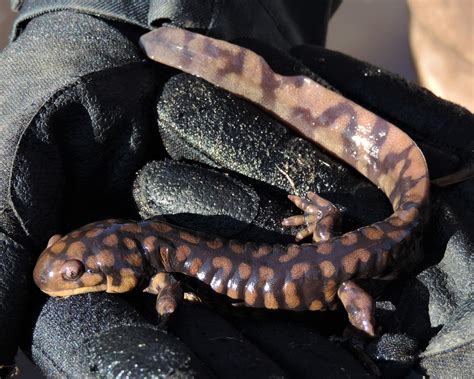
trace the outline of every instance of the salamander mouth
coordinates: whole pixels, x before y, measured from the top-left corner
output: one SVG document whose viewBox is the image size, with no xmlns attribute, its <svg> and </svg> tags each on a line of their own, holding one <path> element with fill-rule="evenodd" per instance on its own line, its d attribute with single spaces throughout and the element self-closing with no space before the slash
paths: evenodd
<svg viewBox="0 0 474 379">
<path fill-rule="evenodd" d="M 68 297 L 74 295 L 93 292 L 105 292 L 107 288 L 107 284 L 103 284 L 101 285 L 89 287 L 83 287 L 72 289 L 53 291 L 41 290 L 45 293 L 50 296 L 55 297 Z"/>
</svg>

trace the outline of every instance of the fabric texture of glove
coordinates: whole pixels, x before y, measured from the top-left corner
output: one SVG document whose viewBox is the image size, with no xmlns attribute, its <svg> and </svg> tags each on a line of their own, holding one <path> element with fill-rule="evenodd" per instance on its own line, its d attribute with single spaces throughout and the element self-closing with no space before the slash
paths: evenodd
<svg viewBox="0 0 474 379">
<path fill-rule="evenodd" d="M 152 94 L 154 84 L 150 68 L 146 69 L 139 51 L 122 32 L 98 19 L 70 12 L 49 14 L 32 20 L 19 38 L 0 55 L 0 85 L 2 137 L 0 141 L 2 176 L 0 188 L 1 232 L 6 247 L 1 256 L 1 323 L 0 354 L 2 358 L 12 354 L 22 323 L 10 321 L 4 324 L 4 315 L 11 314 L 13 319 L 22 318 L 31 287 L 31 271 L 35 252 L 41 249 L 51 232 L 63 225 L 67 227 L 74 208 L 79 209 L 95 198 L 100 209 L 105 188 L 109 188 L 114 197 L 123 197 L 125 184 L 132 181 L 133 173 L 144 163 L 143 146 L 151 120 L 142 119 L 139 109 L 146 106 L 146 93 Z M 124 111 L 115 112 L 114 107 L 126 106 L 124 102 L 138 106 L 136 115 L 125 115 Z M 129 89 L 130 80 L 135 81 L 138 72 L 149 79 Z M 108 27 L 110 32 L 97 38 L 96 29 Z M 110 170 L 129 171 L 128 176 L 117 176 Z M 111 155 L 118 159 L 117 164 L 109 168 Z M 130 101 L 122 96 L 125 91 L 132 95 Z M 83 190 L 93 197 L 79 196 L 73 201 Z M 100 177 L 101 169 L 108 177 Z M 90 202 L 91 209 L 100 210 Z M 94 139 L 94 130 L 100 138 Z M 108 140 L 116 141 L 111 147 Z"/>
</svg>

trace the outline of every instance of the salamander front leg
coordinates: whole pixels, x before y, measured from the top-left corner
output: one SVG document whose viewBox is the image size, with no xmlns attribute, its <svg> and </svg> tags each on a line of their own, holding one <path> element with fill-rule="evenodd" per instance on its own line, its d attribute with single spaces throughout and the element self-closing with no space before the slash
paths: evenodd
<svg viewBox="0 0 474 379">
<path fill-rule="evenodd" d="M 341 284 L 338 290 L 338 296 L 345 308 L 348 314 L 350 323 L 357 329 L 372 337 L 375 337 L 374 328 L 374 316 L 375 304 L 373 298 L 359 286 L 352 281 L 348 281 Z"/>
<path fill-rule="evenodd" d="M 327 200 L 312 192 L 308 192 L 307 199 L 293 195 L 288 195 L 288 198 L 299 208 L 304 211 L 303 215 L 292 216 L 284 219 L 281 225 L 289 227 L 302 225 L 304 227 L 296 234 L 296 241 L 299 241 L 312 234 L 313 241 L 318 242 L 325 241 L 331 238 L 333 235 L 335 227 L 339 224 L 340 215 L 337 207 Z"/>
<path fill-rule="evenodd" d="M 171 274 L 163 272 L 159 272 L 151 278 L 148 287 L 144 289 L 144 291 L 152 294 L 157 295 L 156 307 L 157 313 L 161 316 L 162 322 L 166 322 L 169 317 L 176 309 L 179 303 L 183 298 L 183 291 L 179 283 Z"/>
</svg>

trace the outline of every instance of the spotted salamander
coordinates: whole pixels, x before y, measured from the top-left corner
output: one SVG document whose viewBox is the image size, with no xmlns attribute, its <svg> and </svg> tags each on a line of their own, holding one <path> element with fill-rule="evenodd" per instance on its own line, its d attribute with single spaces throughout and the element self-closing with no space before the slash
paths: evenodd
<svg viewBox="0 0 474 379">
<path fill-rule="evenodd" d="M 312 192 L 305 198 L 290 196 L 291 200 L 305 212 L 301 215 L 289 217 L 282 222 L 288 226 L 302 225 L 296 240 L 312 235 L 313 243 L 283 245 L 227 240 L 180 228 L 158 220 L 136 221 L 110 220 L 94 223 L 63 236 L 56 235 L 51 238 L 46 249 L 41 255 L 34 270 L 34 280 L 43 291 L 52 296 L 64 296 L 97 291 L 116 293 L 129 291 L 145 282 L 145 291 L 157 295 L 156 307 L 159 314 L 168 315 L 174 311 L 183 293 L 173 273 L 181 273 L 198 279 L 207 284 L 215 291 L 251 307 L 296 310 L 333 310 L 340 302 L 346 308 L 352 325 L 370 335 L 374 335 L 373 300 L 354 280 L 364 278 L 390 279 L 406 269 L 411 269 L 421 258 L 420 242 L 421 232 L 428 208 L 429 180 L 425 159 L 417 146 L 406 134 L 389 122 L 305 76 L 283 77 L 272 71 L 262 57 L 240 46 L 176 28 L 161 27 L 141 37 L 141 45 L 151 59 L 200 77 L 267 110 L 301 135 L 350 165 L 380 188 L 392 202 L 394 213 L 387 219 L 335 237 L 332 228 L 338 217 L 336 207 Z"/>
</svg>

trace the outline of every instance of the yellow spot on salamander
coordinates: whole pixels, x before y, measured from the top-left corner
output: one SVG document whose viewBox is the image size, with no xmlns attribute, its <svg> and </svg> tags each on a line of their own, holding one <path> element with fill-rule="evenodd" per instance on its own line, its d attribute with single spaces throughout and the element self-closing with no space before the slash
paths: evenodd
<svg viewBox="0 0 474 379">
<path fill-rule="evenodd" d="M 273 293 L 269 292 L 266 292 L 264 296 L 264 302 L 265 308 L 270 309 L 278 309 L 279 305 L 277 300 Z"/>
<path fill-rule="evenodd" d="M 342 264 L 345 272 L 351 274 L 355 272 L 359 262 L 367 262 L 370 256 L 370 252 L 368 250 L 364 249 L 357 249 L 342 258 Z"/>
<path fill-rule="evenodd" d="M 94 238 L 96 237 L 104 231 L 102 228 L 94 228 L 96 229 L 92 229 L 86 232 L 86 237 L 90 238 Z"/>
<path fill-rule="evenodd" d="M 143 242 L 144 249 L 148 251 L 146 252 L 151 252 L 155 250 L 156 245 L 157 241 L 157 238 L 153 236 L 148 236 L 150 237 L 146 237 Z"/>
<path fill-rule="evenodd" d="M 124 239 L 123 237 L 123 242 L 127 248 L 131 250 L 131 249 L 135 249 L 137 247 L 136 243 L 133 239 L 126 237 Z"/>
<path fill-rule="evenodd" d="M 62 252 L 66 246 L 66 243 L 64 242 L 57 242 L 52 246 L 50 247 L 50 251 L 56 254 L 58 254 Z"/>
<path fill-rule="evenodd" d="M 117 246 L 118 242 L 118 238 L 116 234 L 111 234 L 102 239 L 102 241 L 106 246 L 113 247 Z"/>
<path fill-rule="evenodd" d="M 184 262 L 187 258 L 191 252 L 191 249 L 186 245 L 180 245 L 176 250 L 176 257 L 179 262 Z"/>
<path fill-rule="evenodd" d="M 259 276 L 261 281 L 264 282 L 265 282 L 273 278 L 274 274 L 274 272 L 272 268 L 266 266 L 262 266 L 260 267 L 259 268 Z"/>
<path fill-rule="evenodd" d="M 310 265 L 307 263 L 298 263 L 293 266 L 291 270 L 291 275 L 293 279 L 298 279 L 302 277 L 310 268 Z"/>
<path fill-rule="evenodd" d="M 297 245 L 292 245 L 288 247 L 287 252 L 286 254 L 279 257 L 279 260 L 281 263 L 285 263 L 291 260 L 297 256 L 298 256 L 301 250 L 301 248 Z"/>
<path fill-rule="evenodd" d="M 237 254 L 241 254 L 244 250 L 244 246 L 239 241 L 231 240 L 229 242 L 229 247 L 233 252 Z"/>
<path fill-rule="evenodd" d="M 169 225 L 164 223 L 156 222 L 152 222 L 150 225 L 154 230 L 161 234 L 167 233 L 171 231 L 172 229 L 173 228 Z"/>
<path fill-rule="evenodd" d="M 342 244 L 342 245 L 347 246 L 353 245 L 353 244 L 357 243 L 358 239 L 357 234 L 353 232 L 349 233 L 347 233 L 342 236 L 340 240 Z"/>
<path fill-rule="evenodd" d="M 362 232 L 368 239 L 373 240 L 378 240 L 384 237 L 384 232 L 381 230 L 374 227 L 369 226 L 364 228 L 363 228 Z"/>
<path fill-rule="evenodd" d="M 124 268 L 120 270 L 121 283 L 118 287 L 125 292 L 126 292 L 132 289 L 137 285 L 138 281 L 138 279 L 135 274 L 133 270 L 128 268 Z"/>
<path fill-rule="evenodd" d="M 210 240 L 206 242 L 207 246 L 213 250 L 221 248 L 223 245 L 223 243 L 221 239 L 217 238 L 216 239 Z"/>
<path fill-rule="evenodd" d="M 217 269 L 223 269 L 224 273 L 224 278 L 227 278 L 230 273 L 232 269 L 232 264 L 231 260 L 225 257 L 216 257 L 212 259 L 213 266 Z"/>
<path fill-rule="evenodd" d="M 325 284 L 323 292 L 324 292 L 325 301 L 329 303 L 333 301 L 336 294 L 337 289 L 337 285 L 335 281 L 334 280 L 330 280 L 325 283 Z"/>
<path fill-rule="evenodd" d="M 249 278 L 251 273 L 251 268 L 248 264 L 244 263 L 240 263 L 238 268 L 239 272 L 239 275 L 242 280 L 245 280 Z"/>
<path fill-rule="evenodd" d="M 127 262 L 134 266 L 138 267 L 142 265 L 142 259 L 140 254 L 136 251 L 135 252 L 131 252 L 125 255 L 124 258 Z"/>
<path fill-rule="evenodd" d="M 300 300 L 297 294 L 296 286 L 295 283 L 291 282 L 286 282 L 284 286 L 283 285 L 283 290 L 285 301 L 286 305 L 287 304 L 288 308 L 293 309 L 299 306 L 300 304 Z"/>
<path fill-rule="evenodd" d="M 333 276 L 336 270 L 335 269 L 334 265 L 329 261 L 325 260 L 319 264 L 319 266 L 324 277 L 325 277 L 329 278 Z"/>
<path fill-rule="evenodd" d="M 189 269 L 189 273 L 194 276 L 196 275 L 202 265 L 202 260 L 198 258 L 194 258 L 192 261 L 192 262 Z"/>
<path fill-rule="evenodd" d="M 255 304 L 257 297 L 255 290 L 246 290 L 244 295 L 244 299 L 247 304 L 252 306 L 253 305 Z"/>
<path fill-rule="evenodd" d="M 128 224 L 123 224 L 120 228 L 121 231 L 126 232 L 132 233 L 134 234 L 138 234 L 142 233 L 142 229 L 138 224 L 134 223 L 126 223 Z"/>
<path fill-rule="evenodd" d="M 86 251 L 86 247 L 84 243 L 80 241 L 76 241 L 76 242 L 71 243 L 67 249 L 67 256 L 72 259 L 82 259 L 82 257 L 85 251 Z"/>
<path fill-rule="evenodd" d="M 101 249 L 103 250 L 100 250 L 96 257 L 96 259 L 100 266 L 111 267 L 114 265 L 115 261 L 114 255 L 110 250 L 106 249 Z"/>
<path fill-rule="evenodd" d="M 196 245 L 199 243 L 200 239 L 198 236 L 185 231 L 180 231 L 179 234 L 180 238 L 189 243 Z"/>
<path fill-rule="evenodd" d="M 313 300 L 310 305 L 309 308 L 309 310 L 313 311 L 317 311 L 322 309 L 323 307 L 323 303 L 319 300 Z"/>
<path fill-rule="evenodd" d="M 252 253 L 252 256 L 255 258 L 260 258 L 269 254 L 272 250 L 272 246 L 270 245 L 261 245 L 257 250 Z"/>
<path fill-rule="evenodd" d="M 317 248 L 317 252 L 321 254 L 329 254 L 332 252 L 333 248 L 333 244 L 329 242 L 324 242 L 326 243 L 320 243 Z"/>
</svg>

